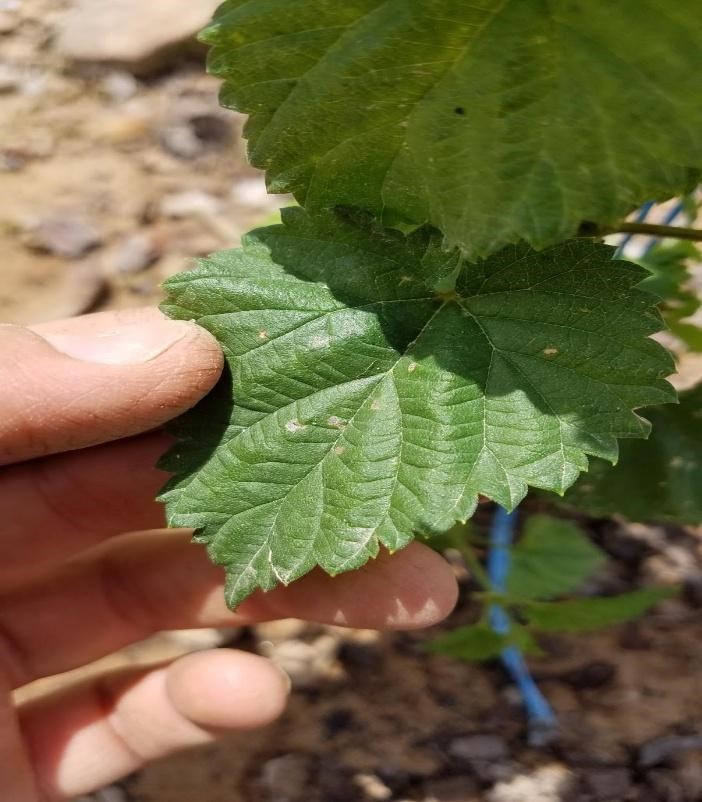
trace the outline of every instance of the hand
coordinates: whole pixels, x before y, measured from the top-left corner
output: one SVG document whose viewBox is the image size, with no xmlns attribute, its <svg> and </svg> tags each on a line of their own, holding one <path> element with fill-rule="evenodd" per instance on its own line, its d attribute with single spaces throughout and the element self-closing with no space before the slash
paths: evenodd
<svg viewBox="0 0 702 802">
<path fill-rule="evenodd" d="M 0 799 L 15 802 L 62 799 L 95 789 L 171 751 L 208 741 L 223 730 L 262 726 L 280 714 L 286 702 L 287 684 L 276 668 L 257 655 L 223 649 L 192 654 L 165 666 L 101 677 L 13 708 L 11 691 L 33 680 L 73 669 L 164 629 L 228 626 L 286 617 L 372 628 L 413 628 L 433 624 L 447 614 L 455 602 L 456 587 L 448 566 L 428 549 L 416 543 L 392 558 L 383 555 L 360 571 L 332 579 L 316 571 L 289 587 L 252 597 L 233 614 L 222 603 L 222 572 L 209 564 L 203 547 L 189 543 L 189 532 L 147 531 L 163 526 L 163 508 L 152 499 L 166 477 L 152 466 L 169 441 L 154 429 L 196 403 L 214 384 L 222 367 L 220 349 L 207 332 L 190 323 L 169 321 L 154 309 L 99 314 L 31 328 L 0 325 L 0 465 L 0 586 Z"/>
</svg>

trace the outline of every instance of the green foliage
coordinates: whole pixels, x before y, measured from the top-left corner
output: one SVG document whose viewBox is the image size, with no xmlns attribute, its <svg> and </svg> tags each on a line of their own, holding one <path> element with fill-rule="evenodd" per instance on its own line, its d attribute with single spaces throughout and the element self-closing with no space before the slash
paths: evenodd
<svg viewBox="0 0 702 802">
<path fill-rule="evenodd" d="M 346 205 L 367 209 L 388 226 L 430 223 L 442 231 L 449 246 L 458 245 L 469 258 L 484 257 L 521 238 L 539 248 L 573 236 L 582 222 L 614 223 L 646 199 L 669 197 L 689 187 L 702 163 L 702 111 L 698 83 L 702 68 L 702 4 L 697 0 L 617 0 L 506 2 L 502 0 L 227 0 L 202 38 L 212 45 L 209 69 L 225 80 L 221 102 L 252 116 L 246 128 L 252 164 L 266 170 L 271 192 L 290 192 L 311 210 Z"/>
<path fill-rule="evenodd" d="M 670 243 L 658 243 L 646 254 L 636 261 L 653 274 L 640 284 L 641 288 L 645 289 L 662 299 L 661 310 L 664 319 L 670 331 L 692 351 L 702 352 L 702 330 L 699 326 L 684 321 L 699 310 L 701 304 L 699 294 L 690 286 L 691 278 L 687 265 L 688 261 L 702 262 L 702 255 L 697 246 L 687 241 L 677 241 Z"/>
<path fill-rule="evenodd" d="M 512 598 L 521 600 L 554 598 L 578 588 L 604 561 L 604 555 L 582 532 L 577 526 L 569 521 L 538 514 L 527 519 L 523 535 L 511 553 L 511 567 L 507 584 L 508 595 Z"/>
<path fill-rule="evenodd" d="M 534 636 L 541 632 L 572 632 L 589 631 L 626 622 L 640 616 L 661 600 L 677 594 L 677 588 L 652 587 L 610 597 L 552 600 L 577 590 L 604 562 L 605 556 L 574 523 L 544 515 L 534 515 L 527 520 L 521 539 L 511 551 L 512 562 L 506 594 L 497 594 L 486 586 L 487 593 L 483 598 L 486 608 L 480 621 L 474 625 L 456 628 L 432 641 L 429 646 L 430 651 L 470 661 L 488 660 L 497 657 L 507 645 L 517 646 L 528 655 L 541 653 Z M 509 634 L 501 635 L 493 631 L 488 622 L 488 604 L 499 603 L 510 615 Z"/>
<path fill-rule="evenodd" d="M 640 616 L 657 603 L 678 593 L 677 589 L 671 588 L 654 587 L 610 597 L 587 598 L 575 599 L 557 602 L 531 602 L 525 614 L 534 628 L 543 632 L 584 632 L 624 623 Z"/>
<path fill-rule="evenodd" d="M 234 606 L 254 590 L 292 581 L 318 565 L 331 574 L 359 567 L 383 545 L 392 551 L 407 544 L 416 530 L 440 531 L 471 515 L 481 493 L 510 508 L 520 501 L 530 485 L 562 493 L 587 465 L 586 454 L 616 460 L 618 437 L 645 437 L 649 424 L 631 410 L 675 397 L 663 378 L 673 367 L 665 350 L 646 336 L 661 327 L 648 295 L 634 287 L 642 279 L 642 268 L 611 258 L 610 247 L 577 240 L 536 253 L 525 246 L 509 247 L 487 261 L 465 267 L 454 253 L 443 252 L 436 234 L 422 229 L 407 237 L 326 214 L 311 217 L 300 209 L 289 209 L 284 223 L 249 234 L 242 249 L 220 253 L 166 282 L 166 312 L 173 317 L 196 320 L 221 340 L 229 368 L 213 413 L 212 399 L 186 418 L 177 434 L 183 439 L 163 465 L 177 476 L 164 495 L 170 525 L 197 528 L 211 555 L 229 574 L 227 601 Z M 446 275 L 454 275 L 454 290 L 436 291 L 426 277 L 444 285 Z"/>
<path fill-rule="evenodd" d="M 480 622 L 470 626 L 456 628 L 431 641 L 427 645 L 427 650 L 433 652 L 468 661 L 481 661 L 493 659 L 501 653 L 503 649 L 509 646 L 515 646 L 528 654 L 539 654 L 540 650 L 533 637 L 527 629 L 513 622 L 508 635 L 497 634 L 486 622 Z"/>
<path fill-rule="evenodd" d="M 639 442 L 627 441 L 622 444 L 620 459 L 616 467 L 597 459 L 591 461 L 589 472 L 565 495 L 564 503 L 593 515 L 604 516 L 618 513 L 632 520 L 639 521 L 659 520 L 695 524 L 702 522 L 702 386 L 680 393 L 680 405 L 655 408 L 646 413 L 654 428 L 649 440 Z"/>
</svg>

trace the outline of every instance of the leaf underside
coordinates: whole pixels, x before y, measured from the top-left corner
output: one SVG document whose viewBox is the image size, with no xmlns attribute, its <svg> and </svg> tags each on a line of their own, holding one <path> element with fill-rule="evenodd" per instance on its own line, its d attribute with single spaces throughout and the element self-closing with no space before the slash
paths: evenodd
<svg viewBox="0 0 702 802">
<path fill-rule="evenodd" d="M 658 520 L 694 524 L 702 523 L 702 385 L 680 394 L 680 404 L 647 411 L 646 415 L 654 428 L 648 441 L 622 443 L 620 461 L 615 467 L 601 460 L 592 460 L 589 472 L 567 494 L 564 501 L 568 506 L 583 510 L 592 515 L 604 516 L 619 514 L 635 521 L 653 521 Z"/>
<path fill-rule="evenodd" d="M 168 279 L 165 312 L 175 318 L 194 319 L 219 338 L 229 369 L 214 393 L 174 425 L 179 442 L 162 464 L 176 475 L 164 493 L 170 526 L 194 527 L 215 562 L 226 567 L 229 577 L 227 600 L 233 607 L 254 590 L 292 581 L 318 565 L 331 574 L 356 568 L 377 554 L 381 544 L 393 551 L 409 543 L 415 531 L 441 531 L 470 516 L 481 493 L 512 509 L 531 485 L 562 493 L 587 466 L 587 453 L 615 461 L 618 437 L 645 437 L 650 425 L 631 410 L 675 399 L 664 377 L 673 370 L 666 351 L 647 336 L 662 326 L 649 294 L 634 288 L 644 275 L 642 268 L 611 258 L 612 248 L 579 239 L 536 253 L 525 245 L 508 247 L 487 261 L 467 266 L 441 248 L 440 235 L 424 228 L 407 237 L 377 228 L 359 226 L 330 213 L 312 217 L 299 209 L 288 209 L 282 224 L 248 234 L 243 249 L 223 252 L 202 261 L 198 269 Z M 454 291 L 436 292 L 426 281 L 457 273 Z"/>
<path fill-rule="evenodd" d="M 345 205 L 366 209 L 389 226 L 430 223 L 444 233 L 448 247 L 458 245 L 469 259 L 484 257 L 521 238 L 539 248 L 573 236 L 582 222 L 614 223 L 645 200 L 665 198 L 688 189 L 702 163 L 702 98 L 698 85 L 702 67 L 702 4 L 697 0 L 603 0 L 575 1 L 441 0 L 227 0 L 202 38 L 211 45 L 209 71 L 224 79 L 222 104 L 251 115 L 246 129 L 252 164 L 265 170 L 272 192 L 290 192 L 310 210 Z"/>
</svg>

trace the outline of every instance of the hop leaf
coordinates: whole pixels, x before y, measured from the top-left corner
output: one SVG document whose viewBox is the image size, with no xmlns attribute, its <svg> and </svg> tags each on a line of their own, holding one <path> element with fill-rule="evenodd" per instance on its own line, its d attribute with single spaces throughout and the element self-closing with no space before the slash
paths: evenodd
<svg viewBox="0 0 702 802">
<path fill-rule="evenodd" d="M 601 460 L 593 460 L 588 474 L 569 491 L 564 500 L 565 504 L 585 511 L 593 515 L 619 514 L 636 521 L 667 520 L 682 523 L 699 524 L 702 519 L 702 402 L 702 385 L 680 394 L 680 405 L 653 409 L 645 413 L 653 425 L 653 433 L 647 441 L 624 443 L 619 463 L 614 467 Z"/>
<path fill-rule="evenodd" d="M 317 565 L 332 574 L 355 568 L 377 554 L 380 544 L 393 551 L 409 543 L 415 531 L 440 531 L 471 515 L 480 493 L 511 509 L 532 486 L 563 492 L 587 466 L 586 453 L 616 460 L 618 437 L 645 437 L 650 425 L 631 410 L 641 405 L 672 400 L 675 394 L 662 377 L 673 370 L 665 349 L 647 337 L 662 325 L 648 294 L 635 288 L 644 273 L 640 267 L 611 259 L 612 248 L 576 240 L 537 253 L 524 246 L 509 247 L 487 261 L 465 267 L 456 253 L 445 253 L 436 234 L 422 229 L 409 237 L 351 223 L 331 214 L 310 217 L 300 209 L 290 209 L 282 224 L 249 234 L 242 249 L 220 253 L 202 261 L 198 269 L 169 279 L 165 311 L 173 317 L 196 320 L 222 342 L 229 370 L 216 393 L 182 421 L 176 432 L 182 438 L 163 465 L 177 474 L 164 496 L 171 525 L 197 528 L 213 559 L 229 572 L 228 601 L 234 606 L 254 590 L 292 581 Z M 431 275 L 444 287 L 452 274 L 455 288 L 438 292 L 424 278 Z"/>
<path fill-rule="evenodd" d="M 521 238 L 539 248 L 574 235 L 582 221 L 613 223 L 645 200 L 675 195 L 691 186 L 702 163 L 702 108 L 698 84 L 702 68 L 702 4 L 697 0 L 632 0 L 546 3 L 493 0 L 267 0 L 259 3 L 227 0 L 202 38 L 212 46 L 209 69 L 225 80 L 221 102 L 252 116 L 247 127 L 252 164 L 266 170 L 272 192 L 291 192 L 310 209 L 349 205 L 367 209 L 389 225 L 431 223 L 445 233 L 448 245 L 458 244 L 469 258 L 484 257 Z"/>
</svg>

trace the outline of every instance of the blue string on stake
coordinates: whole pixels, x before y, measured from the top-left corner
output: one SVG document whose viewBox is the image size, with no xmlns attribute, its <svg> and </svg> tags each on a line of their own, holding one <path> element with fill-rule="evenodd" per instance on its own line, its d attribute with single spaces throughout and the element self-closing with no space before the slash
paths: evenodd
<svg viewBox="0 0 702 802">
<path fill-rule="evenodd" d="M 640 209 L 635 219 L 636 223 L 644 222 L 648 214 L 655 204 L 651 201 L 644 204 Z M 613 258 L 618 258 L 622 256 L 626 247 L 634 235 L 632 234 L 626 234 L 617 247 Z"/>
<path fill-rule="evenodd" d="M 529 743 L 534 746 L 541 746 L 552 741 L 557 734 L 558 724 L 557 717 L 536 684 L 530 672 L 520 649 L 515 646 L 508 646 L 501 651 L 502 663 L 520 692 L 527 715 Z M 490 546 L 487 559 L 488 576 L 493 590 L 499 593 L 505 591 L 510 569 L 511 549 L 517 518 L 517 510 L 510 513 L 498 505 L 494 512 L 490 534 Z M 489 618 L 492 629 L 498 634 L 505 635 L 510 631 L 510 618 L 502 605 L 493 602 L 489 609 Z"/>
</svg>

